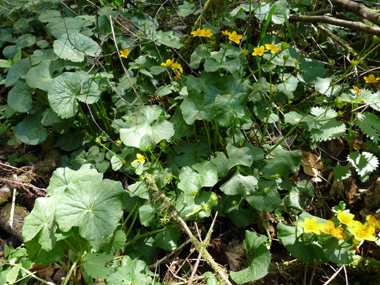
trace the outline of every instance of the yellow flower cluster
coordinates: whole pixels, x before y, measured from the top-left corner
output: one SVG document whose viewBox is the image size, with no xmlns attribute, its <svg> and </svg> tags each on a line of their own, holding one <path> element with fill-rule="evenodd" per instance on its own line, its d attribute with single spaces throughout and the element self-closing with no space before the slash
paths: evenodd
<svg viewBox="0 0 380 285">
<path fill-rule="evenodd" d="M 233 31 L 232 33 L 227 30 L 223 31 L 222 30 L 222 34 L 229 37 L 229 40 L 235 42 L 236 44 L 240 44 L 240 40 L 241 40 L 243 36 L 241 35 L 239 35 L 235 32 L 237 31 Z"/>
<path fill-rule="evenodd" d="M 195 31 L 191 32 L 191 34 L 195 37 L 210 37 L 214 34 L 212 33 L 211 33 L 210 29 L 201 29 L 199 28 Z"/>
<path fill-rule="evenodd" d="M 257 47 L 259 48 L 254 48 L 254 52 L 251 54 L 254 56 L 261 56 L 265 53 L 263 52 L 271 51 L 272 54 L 274 54 L 278 51 L 281 51 L 281 48 L 278 47 L 278 44 L 265 44 L 265 48 L 264 46 Z"/>
<path fill-rule="evenodd" d="M 368 215 L 367 218 L 367 224 L 363 225 L 361 222 L 354 220 L 354 215 L 349 213 L 347 214 L 340 210 L 339 209 L 337 219 L 343 224 L 347 226 L 350 233 L 354 235 L 356 242 L 359 242 L 363 240 L 372 241 L 377 241 L 375 235 L 376 229 L 380 229 L 380 224 L 374 216 Z M 346 235 L 347 234 L 343 233 L 344 229 L 343 227 L 335 227 L 334 221 L 328 220 L 327 224 L 317 223 L 317 218 L 309 219 L 311 218 L 306 218 L 303 222 L 299 222 L 298 225 L 303 228 L 305 233 L 309 233 L 311 232 L 318 235 L 322 232 L 322 233 L 330 235 L 340 240 L 346 239 Z"/>
<path fill-rule="evenodd" d="M 183 69 L 180 63 L 174 61 L 174 60 L 169 59 L 165 62 L 167 63 L 161 63 L 161 66 L 167 67 L 171 67 L 172 69 L 176 74 L 176 76 L 174 76 L 174 79 L 177 80 L 181 78 L 181 74 L 183 73 Z"/>
</svg>

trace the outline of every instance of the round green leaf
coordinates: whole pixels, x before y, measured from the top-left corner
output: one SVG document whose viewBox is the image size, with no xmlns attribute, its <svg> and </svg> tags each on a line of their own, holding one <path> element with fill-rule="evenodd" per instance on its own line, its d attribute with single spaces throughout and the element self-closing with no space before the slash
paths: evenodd
<svg viewBox="0 0 380 285">
<path fill-rule="evenodd" d="M 69 34 L 70 42 L 67 35 L 68 34 L 64 34 L 57 40 L 55 40 L 53 45 L 54 51 L 60 58 L 69 60 L 73 62 L 83 62 L 85 54 L 89 56 L 96 56 L 100 53 L 100 49 L 97 43 L 90 38 L 86 36 L 79 33 L 73 33 Z"/>
<path fill-rule="evenodd" d="M 30 63 L 28 58 L 24 59 L 22 59 L 18 61 L 9 69 L 5 82 L 5 86 L 8 87 L 13 86 L 20 78 L 23 79 L 30 68 L 31 68 Z"/>
<path fill-rule="evenodd" d="M 9 92 L 8 95 L 8 103 L 11 108 L 18 112 L 23 113 L 28 112 L 31 108 L 32 110 L 32 99 L 31 95 L 32 91 L 25 82 L 26 81 L 20 80 L 15 85 Z"/>
<path fill-rule="evenodd" d="M 61 230 L 68 231 L 76 225 L 79 229 L 79 234 L 90 242 L 94 249 L 98 249 L 114 232 L 123 213 L 122 208 L 122 198 L 124 190 L 120 182 L 105 179 L 100 182 L 84 181 L 76 181 L 67 188 L 60 202 L 56 209 L 55 218 Z"/>
<path fill-rule="evenodd" d="M 83 92 L 86 97 L 86 101 L 81 93 L 81 86 L 83 78 L 83 75 L 79 73 L 70 73 L 66 72 L 55 78 L 53 80 L 50 85 L 48 93 L 48 97 L 51 108 L 62 118 L 67 118 L 74 117 L 78 110 L 78 104 L 77 100 L 91 104 L 97 102 L 100 96 L 100 92 L 97 84 L 91 80 L 85 81 L 83 85 Z"/>
<path fill-rule="evenodd" d="M 39 65 L 32 68 L 28 71 L 25 78 L 28 85 L 32 88 L 38 88 L 44 91 L 48 91 L 49 86 L 52 80 L 51 73 L 49 69 L 50 65 L 50 60 L 43 60 Z"/>
<path fill-rule="evenodd" d="M 41 112 L 36 114 L 31 114 L 26 116 L 23 121 L 17 124 L 15 134 L 17 139 L 27 144 L 32 145 L 36 145 L 46 140 L 48 133 L 41 123 L 42 117 Z"/>
</svg>

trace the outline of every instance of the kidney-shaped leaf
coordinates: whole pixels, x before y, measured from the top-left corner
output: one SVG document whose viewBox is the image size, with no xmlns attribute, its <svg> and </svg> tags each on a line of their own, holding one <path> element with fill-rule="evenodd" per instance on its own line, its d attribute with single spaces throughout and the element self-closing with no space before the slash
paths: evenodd
<svg viewBox="0 0 380 285">
<path fill-rule="evenodd" d="M 244 244 L 245 250 L 250 253 L 250 259 L 248 268 L 245 269 L 238 272 L 231 271 L 231 277 L 237 284 L 241 284 L 256 280 L 261 278 L 268 274 L 270 266 L 271 254 L 267 247 L 265 243 L 268 239 L 264 236 L 257 236 L 255 232 L 246 231 L 246 239 L 244 240 Z"/>
<path fill-rule="evenodd" d="M 160 118 L 162 111 L 161 107 L 157 106 L 144 106 L 139 109 L 140 112 L 132 122 L 132 126 L 130 128 L 126 128 L 120 129 L 120 137 L 124 144 L 128 146 L 131 146 L 145 150 L 149 147 L 153 149 L 157 143 L 164 139 L 169 140 L 174 134 L 174 129 L 173 124 L 167 121 L 165 117 Z"/>
<path fill-rule="evenodd" d="M 53 45 L 55 54 L 61 58 L 69 60 L 73 62 L 82 62 L 84 59 L 84 52 L 90 56 L 95 56 L 100 53 L 100 49 L 97 43 L 90 38 L 86 36 L 79 33 L 71 33 L 69 36 L 70 40 L 68 39 L 68 35 L 64 34 L 57 40 L 55 40 Z"/>
<path fill-rule="evenodd" d="M 32 145 L 36 145 L 46 140 L 48 133 L 41 123 L 42 117 L 41 112 L 36 114 L 31 114 L 26 116 L 23 121 L 17 124 L 15 134 L 17 139 L 27 144 Z"/>
<path fill-rule="evenodd" d="M 106 241 L 106 239 L 112 235 L 122 215 L 122 201 L 124 190 L 120 182 L 105 179 L 100 182 L 84 181 L 76 181 L 69 186 L 66 190 L 59 205 L 57 205 L 55 216 L 61 230 L 68 231 L 74 226 L 78 226 L 80 235 L 89 241 L 92 246 L 96 249 Z"/>
<path fill-rule="evenodd" d="M 55 78 L 53 80 L 50 85 L 48 93 L 48 97 L 51 108 L 62 118 L 67 118 L 74 117 L 78 110 L 78 104 L 77 100 L 91 104 L 97 102 L 100 96 L 100 92 L 97 84 L 91 80 L 88 80 L 83 83 L 83 92 L 86 97 L 86 100 L 81 93 L 81 86 L 83 78 L 83 75 L 79 73 L 70 73 L 66 72 Z"/>
<path fill-rule="evenodd" d="M 240 194 L 244 197 L 246 197 L 253 194 L 255 191 L 258 184 L 258 180 L 253 176 L 244 176 L 240 174 L 237 172 L 234 176 L 220 187 L 221 191 L 228 195 L 235 195 Z"/>
<path fill-rule="evenodd" d="M 28 85 L 23 80 L 19 80 L 9 92 L 8 95 L 8 103 L 11 108 L 18 112 L 23 113 L 28 112 L 31 108 L 32 110 L 32 89 L 28 87 Z"/>
</svg>

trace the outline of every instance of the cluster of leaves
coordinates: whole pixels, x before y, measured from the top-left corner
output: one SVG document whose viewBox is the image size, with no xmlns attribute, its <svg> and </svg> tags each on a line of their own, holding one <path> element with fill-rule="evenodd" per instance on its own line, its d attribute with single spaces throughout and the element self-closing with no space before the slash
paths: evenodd
<svg viewBox="0 0 380 285">
<path fill-rule="evenodd" d="M 55 138 L 54 146 L 72 154 L 62 156 L 62 167 L 53 172 L 46 198 L 39 198 L 25 224 L 23 235 L 30 260 L 42 265 L 59 261 L 69 274 L 66 280 L 79 278 L 75 270 L 82 270 L 84 279 L 92 285 L 92 278 L 106 278 L 108 284 L 120 284 L 127 281 L 134 284 L 152 284 L 152 277 L 147 265 L 151 263 L 158 248 L 168 251 L 175 250 L 181 241 L 181 233 L 169 214 L 157 204 L 148 184 L 140 175 L 145 172 L 151 174 L 160 190 L 168 197 L 183 219 L 188 221 L 210 217 L 213 210 L 218 210 L 219 216 L 228 218 L 238 227 L 245 227 L 258 221 L 259 212 L 288 213 L 293 219 L 305 210 L 307 201 L 314 193 L 313 185 L 306 181 L 296 184 L 288 177 L 299 169 L 302 151 L 283 148 L 285 140 L 297 130 L 308 135 L 311 148 L 320 142 L 345 137 L 352 151 L 356 125 L 373 144 L 367 144 L 375 150 L 380 139 L 380 117 L 370 112 L 352 112 L 349 121 L 342 120 L 337 108 L 354 108 L 362 104 L 378 111 L 380 94 L 367 89 L 357 92 L 346 84 L 336 84 L 337 78 L 329 75 L 323 63 L 301 55 L 296 48 L 288 19 L 290 11 L 304 6 L 292 6 L 285 1 L 244 4 L 224 13 L 222 22 L 213 18 L 213 26 L 207 25 L 191 32 L 198 44 L 185 71 L 172 52 L 187 47 L 175 33 L 158 29 L 154 18 L 136 9 L 119 12 L 117 3 L 103 3 L 95 17 L 80 12 L 96 8 L 86 1 L 70 8 L 52 0 L 34 5 L 30 0 L 4 4 L 7 9 L 0 17 L 4 20 L 1 29 L 3 55 L 8 59 L 0 62 L 7 76 L 0 81 L 9 89 L 6 107 L 2 109 L 2 130 L 10 137 L 9 144 L 19 141 L 32 145 L 42 144 L 49 134 Z M 279 237 L 287 249 L 302 262 L 322 261 L 347 262 L 347 253 L 334 237 L 323 243 L 323 249 L 299 236 L 295 227 L 278 224 Z M 250 253 L 247 268 L 239 272 L 231 272 L 231 279 L 240 284 L 261 278 L 269 272 L 271 238 L 246 231 L 245 250 Z M 364 181 L 378 166 L 378 158 L 370 152 L 351 151 L 347 159 Z M 254 40 L 237 32 L 236 22 L 249 16 L 263 22 L 260 39 L 253 45 Z M 111 171 L 126 174 L 132 182 L 125 190 L 120 183 L 103 178 L 103 174 Z M 317 98 L 312 107 L 300 108 L 295 102 L 312 90 Z M 279 36 L 266 34 L 272 24 L 287 27 L 287 38 L 281 42 Z M 186 1 L 176 9 L 180 18 L 197 12 L 196 6 Z M 341 165 L 334 168 L 335 179 L 346 179 L 351 173 Z M 281 137 L 274 142 L 267 139 L 271 129 L 278 129 Z M 127 30 L 120 21 L 120 15 L 131 22 Z M 67 251 L 72 265 L 68 267 L 62 260 Z M 309 215 L 300 214 L 297 223 L 302 222 Z M 286 129 L 284 137 L 279 129 Z M 236 46 L 244 43 L 245 49 Z M 170 69 L 176 73 L 173 79 Z M 308 255 L 312 251 L 319 256 Z M 141 227 L 136 226 L 137 218 Z"/>
</svg>

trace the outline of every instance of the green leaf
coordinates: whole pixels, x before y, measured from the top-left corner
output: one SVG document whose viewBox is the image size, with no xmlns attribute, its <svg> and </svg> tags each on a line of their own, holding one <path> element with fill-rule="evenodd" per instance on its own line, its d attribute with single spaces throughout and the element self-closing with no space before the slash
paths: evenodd
<svg viewBox="0 0 380 285">
<path fill-rule="evenodd" d="M 100 48 L 97 43 L 90 38 L 82 34 L 78 33 L 69 33 L 69 40 L 67 34 L 62 35 L 59 39 L 54 41 L 53 45 L 54 51 L 56 55 L 63 59 L 69 60 L 73 62 L 83 62 L 85 55 L 94 57 L 100 54 Z"/>
<path fill-rule="evenodd" d="M 380 141 L 380 119 L 377 115 L 367 112 L 363 113 L 365 114 L 359 113 L 357 113 L 357 119 L 356 123 L 364 134 L 368 136 L 370 139 L 376 143 Z"/>
<path fill-rule="evenodd" d="M 52 249 L 56 241 L 55 234 L 56 229 L 57 225 L 54 221 L 54 217 L 55 207 L 58 201 L 50 197 L 48 198 L 38 198 L 35 202 L 32 212 L 25 218 L 25 222 L 23 227 L 22 232 L 24 238 L 24 242 L 31 241 L 38 233 L 38 243 L 41 245 L 41 249 L 48 251 Z"/>
<path fill-rule="evenodd" d="M 57 143 L 60 148 L 65 151 L 72 151 L 78 148 L 83 144 L 84 134 L 78 130 L 76 131 L 70 131 L 66 133 L 59 137 Z"/>
<path fill-rule="evenodd" d="M 158 209 L 151 203 L 153 202 L 148 202 L 139 208 L 139 215 L 141 224 L 146 227 L 149 227 L 155 224 L 156 220 L 156 212 Z"/>
<path fill-rule="evenodd" d="M 60 202 L 57 206 L 55 216 L 57 222 L 61 230 L 66 231 L 70 230 L 74 226 L 78 226 L 80 235 L 89 241 L 92 246 L 97 249 L 103 244 L 105 240 L 113 234 L 122 215 L 122 199 L 124 190 L 120 182 L 105 179 L 100 182 L 86 181 L 75 181 L 68 186 Z"/>
<path fill-rule="evenodd" d="M 260 211 L 267 212 L 271 212 L 275 210 L 281 203 L 281 198 L 279 193 L 277 189 L 277 185 L 275 181 L 271 180 L 265 179 L 261 177 L 259 180 L 257 190 L 252 193 L 246 197 L 247 202 L 254 208 Z"/>
<path fill-rule="evenodd" d="M 294 97 L 293 93 L 297 88 L 297 87 L 299 80 L 293 76 L 288 74 L 286 74 L 283 79 L 284 83 L 282 83 L 275 85 L 278 91 L 282 92 L 286 95 L 288 99 L 293 99 Z"/>
<path fill-rule="evenodd" d="M 255 222 L 257 217 L 257 210 L 253 209 L 250 205 L 246 205 L 245 200 L 241 195 L 228 195 L 224 194 L 222 198 L 218 200 L 218 211 L 220 216 L 225 216 L 229 218 L 233 222 L 236 227 L 241 228 L 248 226 Z"/>
<path fill-rule="evenodd" d="M 152 278 L 147 276 L 150 272 L 147 268 L 146 263 L 138 259 L 132 260 L 127 254 L 123 259 L 121 267 L 118 268 L 116 272 L 110 275 L 107 279 L 107 284 L 110 285 L 131 284 L 146 285 L 150 285 L 152 282 Z"/>
<path fill-rule="evenodd" d="M 141 198 L 146 200 L 149 199 L 148 187 L 145 181 L 145 180 L 143 181 L 139 181 L 129 186 L 128 187 L 129 193 L 133 195 Z"/>
<path fill-rule="evenodd" d="M 186 1 L 185 0 L 181 6 L 180 4 L 176 10 L 177 14 L 181 17 L 186 17 L 191 14 L 192 14 L 196 15 L 200 13 L 200 10 L 196 11 L 196 8 L 194 3 L 190 3 Z"/>
<path fill-rule="evenodd" d="M 83 268 L 85 269 L 86 273 L 90 275 L 93 278 L 101 279 L 106 278 L 111 272 L 112 274 L 112 268 L 109 268 L 105 267 L 105 264 L 112 261 L 113 257 L 114 256 L 102 253 L 94 252 L 92 253 L 87 253 L 83 263 Z"/>
<path fill-rule="evenodd" d="M 157 42 L 173 48 L 180 49 L 182 46 L 182 44 L 179 38 L 179 37 L 176 36 L 174 31 L 163 32 L 161 30 L 157 32 L 154 37 Z"/>
<path fill-rule="evenodd" d="M 214 114 L 214 117 L 220 125 L 224 127 L 228 127 L 236 123 L 239 119 L 243 119 L 246 116 L 248 116 L 246 109 L 248 93 L 239 93 L 235 94 L 226 94 L 217 96 L 215 102 L 212 107 L 212 110 Z"/>
<path fill-rule="evenodd" d="M 203 187 L 212 187 L 218 182 L 217 167 L 213 162 L 205 161 L 200 163 L 194 164 L 192 167 L 186 166 L 180 169 L 179 178 L 178 188 L 188 195 L 193 195 L 197 192 Z"/>
<path fill-rule="evenodd" d="M 339 165 L 335 167 L 334 168 L 333 173 L 334 171 L 334 177 L 337 181 L 341 181 L 346 179 L 350 177 L 351 176 L 351 172 L 350 170 L 345 168 L 344 166 Z"/>
<path fill-rule="evenodd" d="M 27 112 L 32 109 L 32 97 L 31 95 L 33 91 L 28 86 L 23 80 L 18 80 L 8 94 L 8 103 L 11 108 L 18 112 L 23 113 Z"/>
<path fill-rule="evenodd" d="M 332 237 L 326 241 L 323 245 L 323 249 L 329 261 L 339 264 L 350 264 L 353 260 L 353 258 L 355 254 L 355 250 L 349 250 L 352 246 L 352 244 L 348 243 L 343 242 L 345 241 L 340 241 L 334 237 Z"/>
<path fill-rule="evenodd" d="M 208 285 L 220 285 L 220 283 L 217 278 L 216 278 L 212 272 L 206 272 L 202 275 L 205 277 L 207 284 Z"/>
<path fill-rule="evenodd" d="M 114 232 L 114 234 L 110 240 L 103 248 L 103 252 L 105 252 L 109 254 L 113 254 L 119 249 L 123 248 L 126 242 L 126 236 L 123 230 L 118 230 Z"/>
<path fill-rule="evenodd" d="M 229 61 L 225 61 L 221 63 L 215 59 L 213 58 L 208 58 L 205 63 L 204 66 L 205 71 L 208 72 L 214 72 L 220 70 L 218 69 L 223 69 L 228 70 L 231 74 L 237 71 L 241 68 L 241 62 L 239 58 L 235 58 L 235 59 Z"/>
<path fill-rule="evenodd" d="M 7 273 L 6 278 L 7 283 L 4 284 L 15 284 L 16 281 L 20 270 L 21 268 L 21 263 L 17 264 L 13 267 L 12 266 L 11 270 Z"/>
<path fill-rule="evenodd" d="M 361 178 L 364 178 L 374 171 L 378 166 L 379 164 L 378 158 L 373 154 L 368 152 L 363 152 L 361 153 L 357 152 L 354 152 L 350 153 L 347 159 L 355 168 L 357 172 Z"/>
<path fill-rule="evenodd" d="M 86 101 L 81 92 L 81 87 L 83 76 L 81 73 L 70 73 L 66 72 L 53 79 L 50 85 L 48 93 L 48 97 L 51 108 L 63 119 L 73 117 L 75 116 L 78 110 L 78 104 L 77 100 L 91 104 L 97 102 L 100 96 L 100 92 L 98 86 L 95 82 L 90 79 L 84 82 L 83 87 L 83 92 L 86 97 Z"/>
<path fill-rule="evenodd" d="M 301 81 L 307 84 L 309 84 L 312 82 L 316 81 L 318 77 L 322 78 L 326 77 L 327 73 L 324 63 L 318 61 L 310 58 L 301 57 L 300 59 L 300 63 L 299 67 L 300 71 L 297 75 L 297 76 L 300 80 Z"/>
<path fill-rule="evenodd" d="M 322 121 L 318 121 L 316 126 L 315 127 L 311 132 L 311 137 L 314 142 L 326 141 L 334 139 L 341 137 L 345 134 L 346 130 L 346 127 L 344 123 L 336 121 L 336 119 L 327 119 L 329 120 Z"/>
<path fill-rule="evenodd" d="M 46 140 L 48 133 L 41 123 L 42 117 L 41 113 L 37 113 L 35 114 L 31 114 L 26 116 L 23 121 L 17 124 L 15 134 L 17 139 L 27 144 L 32 145 L 36 145 Z"/>
<path fill-rule="evenodd" d="M 103 179 L 103 174 L 99 173 L 92 165 L 88 164 L 83 164 L 80 169 L 76 171 L 69 168 L 59 168 L 53 172 L 49 185 L 47 189 L 47 194 L 50 194 L 52 196 L 58 195 L 59 197 L 66 189 L 66 188 L 76 181 L 91 181 L 95 183 L 99 183 Z"/>
<path fill-rule="evenodd" d="M 328 97 L 331 96 L 336 96 L 341 87 L 340 86 L 339 84 L 333 84 L 332 78 L 323 78 L 317 77 L 315 83 L 315 90 L 320 93 Z"/>
<path fill-rule="evenodd" d="M 62 119 L 62 118 L 58 116 L 58 114 L 54 112 L 51 108 L 47 108 L 42 114 L 42 121 L 43 126 L 51 126 L 57 133 L 62 134 L 68 131 L 72 126 L 75 119 L 75 118 L 66 119 Z"/>
<path fill-rule="evenodd" d="M 297 233 L 297 227 L 291 226 L 287 226 L 280 223 L 277 227 L 278 233 L 278 237 L 287 250 L 296 258 L 301 262 L 310 263 L 314 261 L 317 261 L 321 263 L 325 263 L 329 261 L 328 260 L 320 244 L 316 242 L 305 242 L 303 239 L 304 235 L 299 232 Z M 312 219 L 317 218 L 317 222 L 326 224 L 326 220 L 315 217 L 310 215 L 306 213 L 302 213 L 297 221 L 297 223 L 304 220 L 306 218 Z"/>
<path fill-rule="evenodd" d="M 267 275 L 270 267 L 271 255 L 266 245 L 267 238 L 264 236 L 257 236 L 255 232 L 246 231 L 245 234 L 244 246 L 245 250 L 249 253 L 249 257 L 248 268 L 237 272 L 230 271 L 230 275 L 232 280 L 238 284 L 242 284 L 256 280 L 257 280 Z"/>
<path fill-rule="evenodd" d="M 236 172 L 233 177 L 229 179 L 226 183 L 223 184 L 220 188 L 221 191 L 228 195 L 235 195 L 240 194 L 244 197 L 245 197 L 249 196 L 255 192 L 258 184 L 258 180 L 253 176 L 244 176 L 242 175 L 238 172 Z"/>
<path fill-rule="evenodd" d="M 38 241 L 39 240 L 39 236 L 37 235 L 31 240 L 25 243 L 25 247 L 27 248 L 27 252 L 30 259 L 31 260 L 36 263 L 40 265 L 45 266 L 53 263 L 58 261 L 64 256 L 66 248 L 65 245 L 64 241 L 60 241 L 56 242 L 52 250 L 47 251 L 43 249 L 42 248 L 42 247 Z"/>
<path fill-rule="evenodd" d="M 284 197 L 284 202 L 287 206 L 295 208 L 301 211 L 306 209 L 306 204 L 309 198 L 310 199 L 314 194 L 314 187 L 311 182 L 304 180 L 298 184 L 294 185 L 290 191 L 289 194 Z"/>
<path fill-rule="evenodd" d="M 52 75 L 52 70 L 50 70 L 51 64 L 50 65 L 50 60 L 44 60 L 37 66 L 31 68 L 27 73 L 25 78 L 28 85 L 32 88 L 38 88 L 44 91 L 48 91 L 51 81 L 53 80 Z"/>
<path fill-rule="evenodd" d="M 156 237 L 155 244 L 159 247 L 167 251 L 171 251 L 176 249 L 178 240 L 180 238 L 181 234 L 181 232 L 177 229 L 179 228 L 174 227 L 162 232 L 158 233 Z"/>
<path fill-rule="evenodd" d="M 6 77 L 5 86 L 8 87 L 12 86 L 20 79 L 24 79 L 29 69 L 31 68 L 30 63 L 28 58 L 27 58 L 16 62 L 9 70 Z"/>
<path fill-rule="evenodd" d="M 292 151 L 288 151 L 284 150 L 280 145 L 277 148 L 271 151 L 271 157 L 265 160 L 265 164 L 261 171 L 264 176 L 274 175 L 278 174 L 284 176 L 295 173 L 298 169 L 302 158 L 302 154 L 300 150 Z"/>
<path fill-rule="evenodd" d="M 52 22 L 53 23 L 61 21 L 61 15 L 60 11 L 56 10 L 48 10 L 40 13 L 38 18 L 41 22 L 46 23 Z"/>
<path fill-rule="evenodd" d="M 144 151 L 149 147 L 152 149 L 154 149 L 157 143 L 164 139 L 168 141 L 174 135 L 174 131 L 173 124 L 167 121 L 165 116 L 162 116 L 163 110 L 162 108 L 156 105 L 151 106 L 144 106 L 139 108 L 139 112 L 133 120 L 130 128 L 124 128 L 120 129 L 120 137 L 124 144 L 128 146 L 132 146 L 140 149 Z"/>
<path fill-rule="evenodd" d="M 30 34 L 26 34 L 21 36 L 17 39 L 17 41 L 16 48 L 21 50 L 22 48 L 29 47 L 35 44 L 36 42 L 36 37 Z"/>
</svg>

